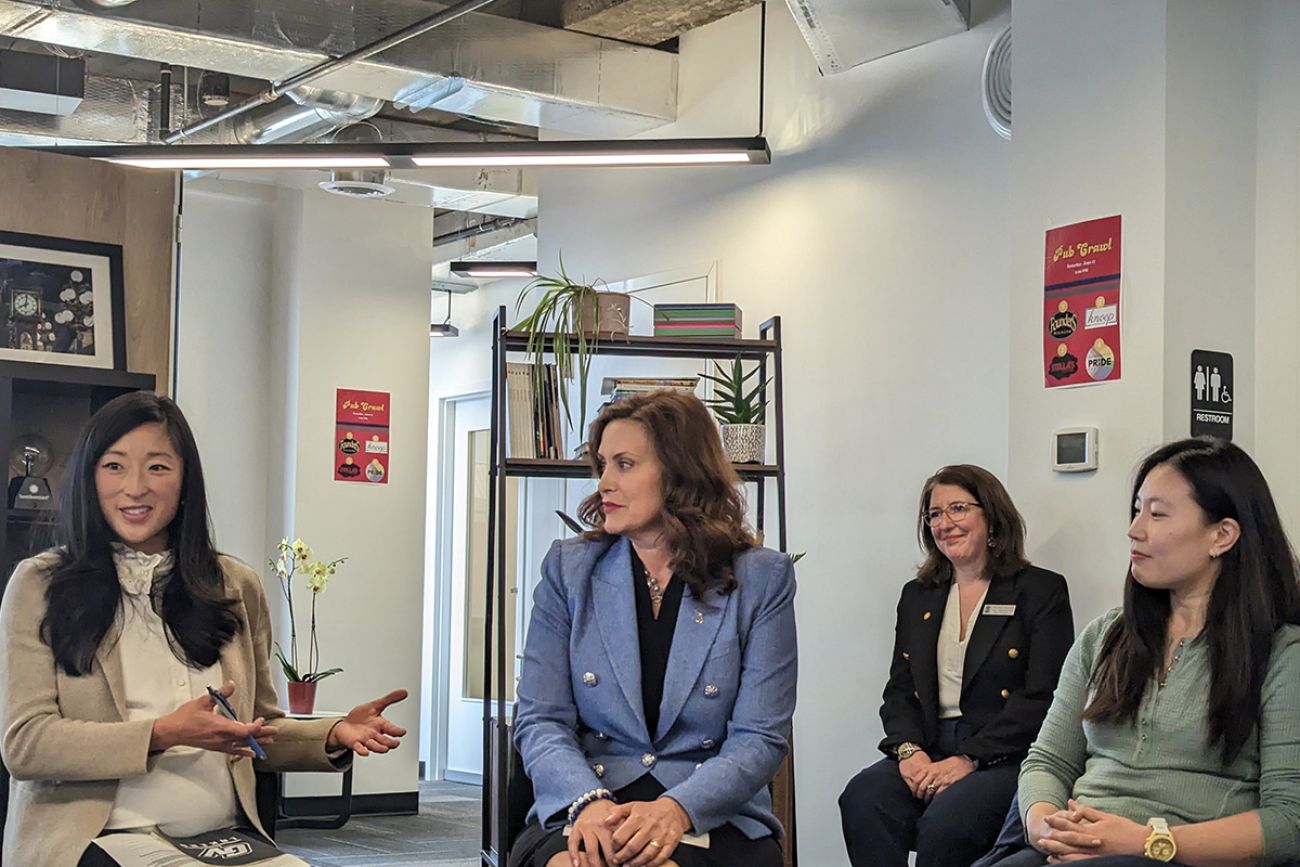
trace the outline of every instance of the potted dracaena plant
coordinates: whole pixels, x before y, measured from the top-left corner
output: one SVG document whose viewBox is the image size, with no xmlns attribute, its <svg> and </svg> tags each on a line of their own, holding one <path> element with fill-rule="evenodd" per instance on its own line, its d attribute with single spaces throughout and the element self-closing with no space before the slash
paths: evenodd
<svg viewBox="0 0 1300 867">
<path fill-rule="evenodd" d="M 715 374 L 701 375 L 716 386 L 713 395 L 706 400 L 720 424 L 722 444 L 729 459 L 735 463 L 763 463 L 765 448 L 765 415 L 767 404 L 765 389 L 771 378 L 751 386 L 751 381 L 759 374 L 756 366 L 745 372 L 741 359 L 737 356 L 728 369 L 714 361 Z"/>
<path fill-rule="evenodd" d="M 531 365 L 535 399 L 540 406 L 544 398 L 545 366 L 548 352 L 552 355 L 560 383 L 576 382 L 579 395 L 580 420 L 578 430 L 584 429 L 587 406 L 587 384 L 591 361 L 601 339 L 627 337 L 629 329 L 631 297 L 628 293 L 609 291 L 603 281 L 574 280 L 567 274 L 561 255 L 558 276 L 538 276 L 525 286 L 517 299 L 516 314 L 520 313 L 530 292 L 540 289 L 541 294 L 531 312 L 517 323 L 514 329 L 528 333 L 526 354 Z M 569 428 L 573 428 L 569 389 L 562 386 L 559 390 L 559 402 Z"/>
<path fill-rule="evenodd" d="M 313 712 L 317 685 L 320 680 L 341 672 L 341 668 L 318 670 L 320 655 L 317 632 L 316 606 L 318 597 L 326 590 L 329 580 L 347 557 L 328 561 L 314 560 L 311 548 L 299 538 L 290 543 L 286 537 L 277 544 L 278 557 L 268 562 L 279 580 L 288 608 L 290 627 L 290 652 L 287 656 L 277 641 L 275 653 L 288 682 L 288 704 L 290 713 L 309 714 Z M 305 668 L 301 666 L 297 640 L 296 617 L 293 594 L 293 579 L 300 571 L 307 576 L 306 586 L 311 593 L 310 628 Z"/>
</svg>

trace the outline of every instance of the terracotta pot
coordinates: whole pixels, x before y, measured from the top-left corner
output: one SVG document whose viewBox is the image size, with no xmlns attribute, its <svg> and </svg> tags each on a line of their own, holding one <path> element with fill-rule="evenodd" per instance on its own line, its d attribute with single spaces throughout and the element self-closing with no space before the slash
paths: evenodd
<svg viewBox="0 0 1300 867">
<path fill-rule="evenodd" d="M 721 424 L 721 437 L 724 451 L 733 463 L 763 463 L 765 448 L 765 424 Z"/>
<path fill-rule="evenodd" d="M 317 682 L 288 682 L 288 709 L 291 714 L 311 714 L 314 709 L 317 687 Z"/>
<path fill-rule="evenodd" d="M 597 335 L 601 337 L 626 337 L 629 332 L 631 301 L 629 294 L 614 292 L 596 292 L 595 297 L 577 309 L 576 323 L 578 330 L 587 335 Z"/>
</svg>

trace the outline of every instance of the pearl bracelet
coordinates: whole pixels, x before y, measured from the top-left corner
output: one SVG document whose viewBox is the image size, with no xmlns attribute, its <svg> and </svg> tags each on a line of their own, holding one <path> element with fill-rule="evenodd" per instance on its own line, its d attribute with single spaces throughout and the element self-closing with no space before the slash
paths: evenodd
<svg viewBox="0 0 1300 867">
<path fill-rule="evenodd" d="M 614 800 L 613 793 L 607 788 L 598 788 L 585 793 L 575 800 L 569 808 L 567 816 L 567 824 L 572 825 L 577 815 L 589 804 L 598 800 Z"/>
</svg>

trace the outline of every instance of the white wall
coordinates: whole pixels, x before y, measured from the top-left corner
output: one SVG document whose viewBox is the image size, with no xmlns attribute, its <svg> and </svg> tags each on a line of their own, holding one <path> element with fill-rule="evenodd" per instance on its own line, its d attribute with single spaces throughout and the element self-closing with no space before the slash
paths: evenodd
<svg viewBox="0 0 1300 867">
<path fill-rule="evenodd" d="M 204 463 L 215 542 L 220 549 L 259 568 L 267 556 L 267 483 L 276 455 L 249 440 L 249 421 L 272 406 L 271 384 L 265 374 L 271 364 L 273 224 L 274 188 L 248 184 L 186 183 L 178 303 L 177 377 L 173 394 L 194 430 Z"/>
<path fill-rule="evenodd" d="M 782 4 L 769 4 L 767 133 L 774 149 L 773 166 L 731 170 L 555 171 L 541 177 L 540 243 L 543 268 L 553 268 L 561 250 L 569 270 L 613 280 L 718 259 L 720 296 L 741 305 L 750 334 L 770 314 L 784 317 L 791 550 L 808 550 L 799 571 L 798 618 L 803 637 L 795 734 L 800 857 L 806 865 L 844 864 L 836 797 L 854 769 L 877 758 L 879 698 L 888 667 L 897 595 L 918 561 L 915 534 L 916 499 L 924 479 L 943 463 L 971 461 L 1004 476 L 1007 468 L 1008 170 L 1012 147 L 989 130 L 982 113 L 978 84 L 984 51 L 1007 17 L 989 20 L 990 4 L 976 4 L 978 25 L 970 32 L 877 61 L 835 77 L 823 78 Z M 757 8 L 689 34 L 682 39 L 680 121 L 656 136 L 750 134 L 755 129 Z"/>
<path fill-rule="evenodd" d="M 431 210 L 341 199 L 323 193 L 202 179 L 187 188 L 181 295 L 184 308 L 178 336 L 180 397 L 203 448 L 219 544 L 260 570 L 280 536 L 302 536 L 325 558 L 349 557 L 319 601 L 318 626 L 323 665 L 344 667 L 344 673 L 321 682 L 316 707 L 343 711 L 400 686 L 413 696 L 388 714 L 412 733 L 406 749 L 358 762 L 353 789 L 359 795 L 416 791 L 421 689 L 420 639 L 423 580 L 429 378 L 428 345 Z M 335 483 L 332 472 L 335 388 L 386 390 L 392 394 L 391 459 L 388 485 Z M 338 781 L 321 775 L 290 775 L 285 792 L 291 796 L 338 794 Z M 304 651 L 310 595 L 301 582 L 294 589 L 300 612 L 300 651 Z M 278 607 L 279 586 L 267 579 L 267 597 Z"/>
<path fill-rule="evenodd" d="M 1296 350 L 1300 324 L 1297 244 L 1300 234 L 1300 105 L 1295 96 L 1300 83 L 1300 55 L 1294 48 L 1300 41 L 1300 5 L 1288 0 L 1263 0 L 1257 21 L 1258 97 L 1256 128 L 1257 137 L 1255 235 L 1256 298 L 1255 317 L 1257 355 L 1254 409 L 1256 417 L 1255 455 L 1263 467 L 1293 538 L 1300 536 L 1300 355 Z"/>
<path fill-rule="evenodd" d="M 1163 437 L 1165 225 L 1165 2 L 1099 2 L 1091 5 L 1087 25 L 1082 27 L 1075 5 L 1063 0 L 1013 2 L 1014 152 L 1011 175 L 1013 257 L 1011 270 L 1010 477 L 1020 507 L 1030 525 L 1033 560 L 1068 576 L 1077 627 L 1117 603 L 1127 559 L 1126 502 L 1133 465 Z M 1041 358 L 1044 231 L 1049 227 L 1122 213 L 1122 380 L 1086 388 L 1044 389 Z M 1064 477 L 1053 473 L 1048 460 L 1051 430 L 1068 425 L 1096 425 L 1100 430 L 1100 469 L 1095 473 Z"/>
</svg>

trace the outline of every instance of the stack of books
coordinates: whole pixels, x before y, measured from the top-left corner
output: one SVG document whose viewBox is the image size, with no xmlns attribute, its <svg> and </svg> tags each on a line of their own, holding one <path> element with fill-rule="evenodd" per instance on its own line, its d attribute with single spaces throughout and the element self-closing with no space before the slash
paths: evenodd
<svg viewBox="0 0 1300 867">
<path fill-rule="evenodd" d="M 603 377 L 601 394 L 610 398 L 608 402 L 625 397 L 666 389 L 694 393 L 699 381 L 698 376 L 656 378 L 652 377 Z"/>
<path fill-rule="evenodd" d="M 546 458 L 557 459 L 564 456 L 563 419 L 559 396 L 561 384 L 554 364 L 546 364 L 540 374 L 530 363 L 508 363 L 506 373 L 508 455 L 515 458 Z"/>
<path fill-rule="evenodd" d="M 654 304 L 654 337 L 667 337 L 733 338 L 738 340 L 742 335 L 742 312 L 736 304 L 719 303 L 715 304 Z"/>
</svg>

